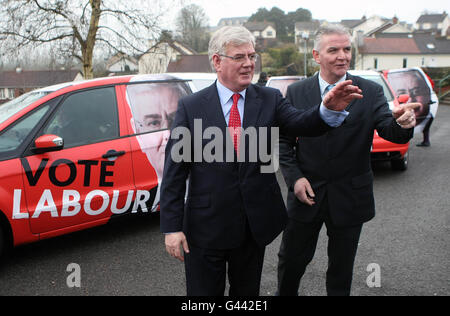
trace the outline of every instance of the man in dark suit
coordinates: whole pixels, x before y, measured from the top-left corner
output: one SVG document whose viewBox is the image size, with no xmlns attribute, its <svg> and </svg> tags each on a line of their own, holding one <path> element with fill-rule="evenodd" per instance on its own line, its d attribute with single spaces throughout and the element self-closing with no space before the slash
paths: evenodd
<svg viewBox="0 0 450 316">
<path fill-rule="evenodd" d="M 284 232 L 279 254 L 278 279 L 278 295 L 298 295 L 299 284 L 307 266 L 313 258 L 320 230 L 325 222 L 329 239 L 328 248 L 329 263 L 328 267 L 326 285 L 328 295 L 350 295 L 354 262 L 363 223 L 372 219 L 375 215 L 373 188 L 373 175 L 371 170 L 370 153 L 375 129 L 382 138 L 397 143 L 407 143 L 412 137 L 415 124 L 414 108 L 420 104 L 407 104 L 391 112 L 381 86 L 367 80 L 349 75 L 347 71 L 350 65 L 352 48 L 350 35 L 346 29 L 340 26 L 323 27 L 318 31 L 313 55 L 320 68 L 320 73 L 308 79 L 292 85 L 288 88 L 287 98 L 298 109 L 308 111 L 311 105 L 319 103 L 326 96 L 328 87 L 345 80 L 350 80 L 363 91 L 364 98 L 352 101 L 346 109 L 347 117 L 341 126 L 318 137 L 302 137 L 280 136 L 280 166 L 289 189 L 288 196 L 288 223 Z"/>
<path fill-rule="evenodd" d="M 362 98 L 360 90 L 347 81 L 340 84 L 323 100 L 304 113 L 296 110 L 276 90 L 251 84 L 257 57 L 254 38 L 249 31 L 242 27 L 225 27 L 217 32 L 211 39 L 209 51 L 210 60 L 218 76 L 217 82 L 210 87 L 180 100 L 172 129 L 172 136 L 167 145 L 165 165 L 161 191 L 161 230 L 165 235 L 166 251 L 172 256 L 185 262 L 187 291 L 188 296 L 224 296 L 227 268 L 231 296 L 254 296 L 259 294 L 260 283 L 265 247 L 279 235 L 284 227 L 287 219 L 285 205 L 274 173 L 261 173 L 264 162 L 258 157 L 257 161 L 250 161 L 252 144 L 263 146 L 260 133 L 251 145 L 239 137 L 239 128 L 262 128 L 281 127 L 285 132 L 295 135 L 318 136 L 332 129 L 329 125 L 339 125 L 342 121 L 334 123 L 334 118 L 338 121 L 343 109 L 355 98 Z M 216 135 L 214 141 L 226 139 L 215 151 L 215 155 L 223 149 L 226 153 L 213 161 L 200 156 L 210 146 L 211 139 L 194 139 L 192 144 L 184 145 L 191 137 L 182 133 L 187 130 L 191 136 L 202 135 L 212 128 L 220 131 L 221 136 Z M 271 129 L 264 145 L 271 149 Z M 189 178 L 189 190 L 185 202 L 186 183 Z M 178 142 L 173 135 L 183 134 Z M 229 151 L 230 146 L 232 161 L 228 163 Z M 174 159 L 179 153 L 184 159 Z"/>
</svg>

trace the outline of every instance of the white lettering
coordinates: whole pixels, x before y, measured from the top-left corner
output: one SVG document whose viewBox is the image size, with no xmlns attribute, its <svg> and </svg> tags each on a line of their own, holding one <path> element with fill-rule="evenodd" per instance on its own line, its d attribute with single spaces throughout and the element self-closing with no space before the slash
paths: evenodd
<svg viewBox="0 0 450 316">
<path fill-rule="evenodd" d="M 37 218 L 44 212 L 50 212 L 52 217 L 58 217 L 58 214 L 55 202 L 52 195 L 51 190 L 45 190 L 40 199 L 37 205 L 36 210 L 32 218 Z"/>
<path fill-rule="evenodd" d="M 132 201 L 134 193 L 133 189 L 128 192 L 127 200 L 124 207 L 120 209 L 117 208 L 118 200 L 120 195 L 120 191 L 114 191 L 113 193 L 113 197 L 111 205 L 111 212 L 114 214 L 122 214 L 125 212 L 130 208 Z"/>
<path fill-rule="evenodd" d="M 13 219 L 27 219 L 29 218 L 29 214 L 27 213 L 21 213 L 21 208 L 20 210 L 21 204 L 21 202 L 22 190 L 14 190 L 13 210 Z"/>
<path fill-rule="evenodd" d="M 139 206 L 141 209 L 141 211 L 145 213 L 148 212 L 146 203 L 147 203 L 150 198 L 150 191 L 138 190 L 136 194 L 136 199 L 133 208 L 132 213 L 137 213 Z"/>
<path fill-rule="evenodd" d="M 86 214 L 93 216 L 97 216 L 103 213 L 107 208 L 109 204 L 109 196 L 106 192 L 99 190 L 95 190 L 93 191 L 88 193 L 85 200 L 84 207 Z M 103 201 L 101 207 L 97 210 L 93 210 L 91 205 L 93 200 L 95 199 L 93 198 L 98 196 L 101 197 Z"/>
<path fill-rule="evenodd" d="M 69 288 L 80 288 L 81 286 L 81 266 L 75 263 L 70 263 L 67 267 L 66 271 L 71 273 L 67 278 L 66 283 Z"/>
<path fill-rule="evenodd" d="M 65 190 L 63 193 L 63 197 L 62 201 L 63 205 L 61 213 L 61 217 L 69 217 L 76 216 L 80 211 L 81 210 L 81 206 L 79 202 L 80 200 L 80 195 L 78 191 L 72 190 Z M 74 210 L 69 210 L 72 208 Z"/>
</svg>

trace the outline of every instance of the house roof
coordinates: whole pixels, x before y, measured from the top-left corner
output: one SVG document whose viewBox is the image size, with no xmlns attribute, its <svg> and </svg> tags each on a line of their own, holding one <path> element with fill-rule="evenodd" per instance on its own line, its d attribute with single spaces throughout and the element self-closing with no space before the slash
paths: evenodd
<svg viewBox="0 0 450 316">
<path fill-rule="evenodd" d="M 348 19 L 346 20 L 342 20 L 341 23 L 344 26 L 351 29 L 357 26 L 366 21 L 365 19 L 359 19 L 357 20 L 353 19 Z"/>
<path fill-rule="evenodd" d="M 299 22 L 295 23 L 295 28 L 298 30 L 312 31 L 314 32 L 318 30 L 320 28 L 321 22 L 317 20 L 313 20 L 315 21 L 305 22 Z"/>
<path fill-rule="evenodd" d="M 414 39 L 422 54 L 450 54 L 450 40 L 441 37 L 437 37 L 429 33 L 414 33 Z"/>
<path fill-rule="evenodd" d="M 418 24 L 429 23 L 439 23 L 443 21 L 447 15 L 447 13 L 445 12 L 441 14 L 425 14 L 421 15 L 417 21 Z"/>
<path fill-rule="evenodd" d="M 167 72 L 201 72 L 212 73 L 213 71 L 210 64 L 208 55 L 181 55 L 177 61 L 169 63 L 168 67 Z"/>
<path fill-rule="evenodd" d="M 413 38 L 364 38 L 364 46 L 360 48 L 360 52 L 364 54 L 370 53 L 371 54 L 420 54 L 421 52 Z"/>
<path fill-rule="evenodd" d="M 74 81 L 79 73 L 81 74 L 79 70 L 48 70 L 44 71 L 8 71 L 0 72 L 0 87 L 5 88 L 33 88 L 44 87 L 66 82 Z"/>
<path fill-rule="evenodd" d="M 270 22 L 248 22 L 244 24 L 244 27 L 248 29 L 250 32 L 259 31 L 264 31 L 267 27 L 271 26 L 271 27 L 275 28 L 275 24 Z"/>
<path fill-rule="evenodd" d="M 415 33 L 406 37 L 402 36 L 392 37 L 364 38 L 364 47 L 360 48 L 360 52 L 364 54 L 370 53 L 371 54 L 446 54 L 450 54 L 450 40 L 443 38 L 438 38 L 430 33 Z"/>
</svg>

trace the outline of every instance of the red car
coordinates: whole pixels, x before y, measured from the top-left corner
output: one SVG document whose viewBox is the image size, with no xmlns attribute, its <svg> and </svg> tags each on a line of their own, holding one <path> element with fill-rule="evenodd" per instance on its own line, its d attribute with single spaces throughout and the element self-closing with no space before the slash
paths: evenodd
<svg viewBox="0 0 450 316">
<path fill-rule="evenodd" d="M 409 143 L 405 144 L 396 144 L 388 141 L 380 137 L 376 131 L 375 131 L 372 149 L 372 161 L 390 161 L 393 170 L 405 171 L 407 169 L 409 160 Z M 391 110 L 398 106 L 401 103 L 405 103 L 409 100 L 409 95 L 403 95 L 397 96 L 388 82 L 381 73 L 373 71 L 350 71 L 351 75 L 359 76 L 365 79 L 373 81 L 377 83 L 383 87 L 384 93 Z"/>
<path fill-rule="evenodd" d="M 409 144 L 398 144 L 392 143 L 381 138 L 375 131 L 372 149 L 372 161 L 390 161 L 392 169 L 402 171 L 406 170 L 408 166 L 409 151 Z M 374 81 L 382 86 L 387 100 L 392 111 L 392 109 L 401 103 L 405 103 L 409 99 L 409 95 L 403 95 L 397 98 L 396 95 L 390 85 L 380 73 L 373 71 L 350 71 L 351 75 L 359 76 L 368 80 Z M 284 96 L 286 96 L 287 86 L 305 78 L 301 76 L 291 76 L 289 77 L 272 77 L 268 82 L 266 86 L 276 88 L 280 90 Z"/>
<path fill-rule="evenodd" d="M 165 146 L 170 134 L 170 126 L 174 118 L 179 98 L 192 93 L 186 81 L 166 75 L 144 75 L 107 78 L 77 83 L 71 83 L 32 92 L 0 106 L 0 254 L 6 245 L 20 245 L 108 223 L 111 218 L 130 213 L 158 211 L 159 189 L 163 170 Z"/>
</svg>

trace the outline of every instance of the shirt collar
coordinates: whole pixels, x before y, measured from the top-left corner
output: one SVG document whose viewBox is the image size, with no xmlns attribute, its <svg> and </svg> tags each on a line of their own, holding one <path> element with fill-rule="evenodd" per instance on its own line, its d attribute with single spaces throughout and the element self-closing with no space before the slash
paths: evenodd
<svg viewBox="0 0 450 316">
<path fill-rule="evenodd" d="M 221 104 L 221 105 L 225 105 L 232 97 L 234 93 L 234 92 L 229 89 L 222 84 L 221 84 L 219 80 L 217 80 L 216 83 L 217 88 L 219 97 Z M 239 93 L 244 100 L 245 102 L 246 93 L 246 89 Z"/>
<path fill-rule="evenodd" d="M 329 83 L 323 79 L 320 73 L 319 74 L 319 84 L 322 97 L 325 91 L 325 89 L 332 83 Z M 339 80 L 335 83 L 333 84 L 335 85 L 346 80 L 347 74 L 346 74 Z"/>
</svg>

